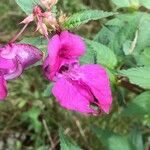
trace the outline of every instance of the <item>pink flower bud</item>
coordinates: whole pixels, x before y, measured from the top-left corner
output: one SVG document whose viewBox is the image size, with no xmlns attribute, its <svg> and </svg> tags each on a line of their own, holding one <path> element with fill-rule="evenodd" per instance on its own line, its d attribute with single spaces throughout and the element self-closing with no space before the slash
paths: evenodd
<svg viewBox="0 0 150 150">
<path fill-rule="evenodd" d="M 42 10 L 39 6 L 35 6 L 33 10 L 33 14 L 36 16 L 37 15 L 42 15 Z"/>
<path fill-rule="evenodd" d="M 57 25 L 58 25 L 57 22 L 57 21 L 54 15 L 50 12 L 45 12 L 44 14 L 43 12 L 44 19 L 44 23 L 49 26 L 55 29 L 56 29 Z"/>
<path fill-rule="evenodd" d="M 49 10 L 50 10 L 52 6 L 56 4 L 58 1 L 59 0 L 41 0 L 41 3 Z"/>
</svg>

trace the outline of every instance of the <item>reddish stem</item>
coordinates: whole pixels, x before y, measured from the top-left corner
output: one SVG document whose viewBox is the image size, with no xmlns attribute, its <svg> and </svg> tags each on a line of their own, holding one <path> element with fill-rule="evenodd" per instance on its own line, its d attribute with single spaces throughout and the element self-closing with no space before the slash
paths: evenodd
<svg viewBox="0 0 150 150">
<path fill-rule="evenodd" d="M 127 81 L 123 80 L 122 79 L 119 85 L 135 93 L 135 94 L 139 94 L 145 90 L 136 85 L 132 84 Z"/>
<path fill-rule="evenodd" d="M 15 42 L 18 38 L 24 31 L 28 25 L 29 24 L 25 24 L 24 26 L 18 34 L 9 41 L 9 43 L 11 43 Z"/>
</svg>

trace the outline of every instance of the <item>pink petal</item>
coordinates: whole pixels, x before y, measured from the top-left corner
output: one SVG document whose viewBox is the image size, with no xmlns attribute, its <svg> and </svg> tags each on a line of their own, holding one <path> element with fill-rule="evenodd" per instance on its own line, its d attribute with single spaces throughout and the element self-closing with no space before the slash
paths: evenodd
<svg viewBox="0 0 150 150">
<path fill-rule="evenodd" d="M 16 52 L 16 54 L 18 58 L 18 59 L 21 63 L 23 66 L 23 68 L 26 68 L 30 66 L 31 65 L 32 65 L 37 62 L 41 59 L 42 59 L 42 52 L 37 48 L 31 45 L 27 44 L 14 44 L 13 48 Z"/>
<path fill-rule="evenodd" d="M 48 77 L 48 72 L 46 71 L 45 73 L 48 78 L 52 80 L 58 71 L 62 64 L 63 62 L 63 64 L 68 62 L 68 60 L 73 59 L 79 59 L 77 58 L 85 53 L 85 47 L 86 49 L 84 42 L 81 38 L 81 37 L 68 32 L 69 31 L 64 31 L 59 35 L 55 35 L 49 40 L 48 49 L 48 57 L 45 61 L 43 68 L 48 68 L 47 64 L 48 65 L 49 64 L 50 75 Z"/>
<path fill-rule="evenodd" d="M 33 21 L 34 21 L 34 17 L 32 13 L 31 15 L 27 16 L 22 22 L 19 23 L 21 24 L 28 24 Z"/>
<path fill-rule="evenodd" d="M 2 50 L 0 52 L 0 56 L 6 59 L 18 59 L 23 66 L 23 68 L 26 68 L 40 60 L 42 57 L 42 52 L 37 48 L 31 45 L 27 44 L 23 44 L 11 43 L 13 44 L 9 44 L 2 48 Z"/>
<path fill-rule="evenodd" d="M 4 100 L 7 95 L 6 81 L 4 80 L 3 76 L 0 76 L 0 100 Z"/>
<path fill-rule="evenodd" d="M 0 58 L 0 72 L 4 77 L 5 80 L 8 80 L 13 79 L 21 75 L 21 74 L 23 70 L 22 66 L 16 59 L 16 61 L 12 59 L 11 60 L 9 59 Z"/>
<path fill-rule="evenodd" d="M 85 83 L 89 86 L 92 92 L 97 99 L 99 103 L 101 108 L 105 113 L 109 113 L 109 112 L 111 105 L 112 101 L 111 90 L 109 80 L 109 78 L 107 74 L 105 69 L 99 65 L 84 65 L 80 67 L 79 72 L 82 73 L 83 73 L 82 80 Z"/>
<path fill-rule="evenodd" d="M 14 67 L 15 65 L 14 61 L 10 59 L 7 59 L 0 57 L 0 69 L 10 69 Z"/>
<path fill-rule="evenodd" d="M 67 32 L 69 31 L 65 31 L 60 34 L 61 46 L 61 51 L 65 51 L 63 52 L 66 57 L 78 57 L 84 55 L 86 47 L 84 42 L 81 38 L 80 36 Z"/>
<path fill-rule="evenodd" d="M 91 108 L 90 107 L 90 101 L 93 101 L 93 97 L 92 96 L 82 85 L 75 81 L 73 81 L 70 79 L 61 78 L 61 79 L 56 82 L 52 90 L 52 92 L 57 99 L 61 106 L 67 109 L 83 113 L 92 114 L 97 114 L 97 112 Z"/>
<path fill-rule="evenodd" d="M 60 40 L 58 35 L 54 35 L 56 36 L 53 36 L 49 42 L 48 47 L 48 54 L 49 54 L 47 59 L 49 60 L 49 64 L 50 70 L 49 76 L 48 78 L 52 80 L 54 76 L 55 76 L 59 69 L 62 59 L 62 58 L 59 57 L 60 45 Z"/>
<path fill-rule="evenodd" d="M 5 46 L 1 48 L 0 55 L 2 58 L 9 59 L 14 59 L 16 56 L 16 51 L 17 50 L 13 49 L 13 44 L 7 44 L 9 45 L 5 45 Z"/>
<path fill-rule="evenodd" d="M 22 74 L 23 70 L 22 64 L 19 62 L 17 62 L 15 67 L 14 68 L 7 71 L 8 72 L 4 74 L 4 76 L 5 80 L 9 80 L 14 79 L 18 77 Z"/>
</svg>

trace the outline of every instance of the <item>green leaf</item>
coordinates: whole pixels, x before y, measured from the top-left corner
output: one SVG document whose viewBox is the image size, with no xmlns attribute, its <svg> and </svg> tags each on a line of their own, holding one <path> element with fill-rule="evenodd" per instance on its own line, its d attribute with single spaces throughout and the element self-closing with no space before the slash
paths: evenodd
<svg viewBox="0 0 150 150">
<path fill-rule="evenodd" d="M 125 55 L 130 55 L 131 54 L 130 49 L 132 42 L 133 41 L 127 40 L 123 45 L 123 50 Z"/>
<path fill-rule="evenodd" d="M 117 96 L 117 100 L 120 106 L 125 106 L 126 102 L 125 96 L 126 94 L 125 88 L 117 86 L 115 90 L 116 90 Z"/>
<path fill-rule="evenodd" d="M 147 91 L 143 93 L 138 96 L 134 99 L 133 99 L 131 103 L 130 102 L 124 110 L 123 109 L 122 116 L 130 116 L 145 115 L 150 115 L 150 91 Z"/>
<path fill-rule="evenodd" d="M 129 7 L 133 8 L 137 8 L 141 6 L 143 6 L 147 8 L 148 9 L 150 9 L 150 1 L 148 0 L 120 0 L 122 1 L 118 0 L 112 0 L 112 1 L 117 7 L 118 8 Z"/>
<path fill-rule="evenodd" d="M 112 84 L 116 84 L 116 78 L 114 70 L 113 70 L 106 68 L 105 68 L 109 77 L 109 81 L 110 80 Z"/>
<path fill-rule="evenodd" d="M 106 23 L 107 26 L 103 27 L 98 36 L 99 36 L 97 39 L 104 44 L 105 44 L 113 50 L 117 56 L 121 63 L 124 59 L 124 54 L 126 55 L 131 54 L 129 55 L 133 55 L 134 59 L 139 63 L 139 58 L 144 49 L 150 47 L 150 31 L 149 27 L 150 21 L 150 15 L 147 13 L 135 12 L 131 14 L 116 15 L 118 17 L 111 20 Z M 132 45 L 135 41 L 135 45 L 132 49 Z M 133 53 L 129 53 L 129 50 L 132 50 L 132 52 Z M 128 28 L 125 27 L 128 26 Z"/>
<path fill-rule="evenodd" d="M 93 125 L 92 130 L 93 132 L 102 143 L 103 143 L 107 150 L 132 150 L 131 146 L 127 138 L 118 134 L 104 130 L 101 129 L 94 126 Z"/>
<path fill-rule="evenodd" d="M 130 7 L 130 4 L 131 6 L 130 0 L 121 0 L 123 1 L 117 0 L 112 0 L 113 3 L 119 8 L 126 7 Z"/>
<path fill-rule="evenodd" d="M 148 0 L 139 0 L 141 5 L 147 8 L 148 9 L 150 9 L 150 1 Z"/>
<path fill-rule="evenodd" d="M 60 140 L 60 144 L 61 150 L 80 150 L 82 149 L 78 146 L 76 144 L 73 140 L 72 142 L 72 139 L 70 139 L 67 137 L 60 131 L 59 134 Z"/>
<path fill-rule="evenodd" d="M 96 62 L 96 54 L 94 50 L 93 52 L 93 50 L 89 45 L 86 50 L 86 53 L 84 54 L 85 55 L 80 58 L 80 63 L 83 64 L 95 64 Z"/>
<path fill-rule="evenodd" d="M 138 28 L 139 21 L 140 19 L 143 14 L 134 12 L 136 13 L 129 14 L 125 14 L 117 15 L 117 17 L 107 22 L 105 26 L 103 26 L 103 27 L 100 31 L 96 36 L 94 39 L 95 40 L 103 44 L 108 46 L 111 50 L 113 50 L 117 57 L 118 61 L 122 62 L 124 59 L 124 50 L 127 48 L 131 47 L 130 43 L 126 41 L 133 41 L 135 38 L 135 34 Z M 128 25 L 128 29 L 127 27 Z"/>
<path fill-rule="evenodd" d="M 101 30 L 98 32 L 94 38 L 95 43 L 96 42 L 99 42 L 105 45 L 108 45 L 111 40 L 112 39 L 113 39 L 115 35 L 113 31 L 110 31 L 112 30 L 107 27 L 108 26 L 103 26 Z"/>
<path fill-rule="evenodd" d="M 133 41 L 135 37 L 135 34 L 137 29 L 138 23 L 137 24 L 138 19 L 137 15 L 132 15 L 134 16 L 130 15 L 133 17 L 128 17 L 128 15 L 124 15 L 120 16 L 121 19 L 120 20 L 119 27 L 116 26 L 117 29 L 115 30 L 114 34 L 115 34 L 111 40 L 109 44 L 109 47 L 113 50 L 114 50 L 117 55 L 118 53 L 118 56 L 121 56 L 121 54 L 124 58 L 124 54 L 125 42 L 127 45 L 125 46 L 129 46 L 130 47 L 129 43 L 127 44 L 127 41 Z M 124 18 L 126 19 L 122 19 L 122 17 Z M 128 28 L 125 27 L 128 26 Z"/>
<path fill-rule="evenodd" d="M 45 97 L 49 97 L 51 95 L 51 91 L 53 86 L 53 83 L 50 83 L 50 85 L 49 83 L 44 91 L 43 96 Z"/>
<path fill-rule="evenodd" d="M 84 24 L 92 20 L 97 20 L 111 16 L 117 13 L 110 12 L 106 12 L 98 10 L 84 10 L 84 11 L 77 13 L 74 14 L 70 17 L 68 19 L 62 26 L 66 29 L 76 28 L 77 27 L 82 24 Z"/>
<path fill-rule="evenodd" d="M 36 5 L 39 5 L 40 4 L 40 0 L 16 0 L 16 2 L 21 8 L 25 13 L 29 15 L 30 13 L 31 15 L 33 11 L 33 7 Z"/>
<path fill-rule="evenodd" d="M 39 116 L 41 112 L 41 109 L 37 107 L 32 107 L 31 109 L 26 112 L 23 113 L 23 117 L 22 117 L 24 121 L 28 122 L 29 124 L 30 122 L 30 127 L 29 125 L 30 128 L 35 130 L 35 132 L 40 132 L 42 128 L 42 124 L 41 123 L 38 119 Z"/>
<path fill-rule="evenodd" d="M 96 61 L 97 63 L 109 68 L 114 68 L 117 64 L 117 60 L 115 55 L 111 49 L 110 49 L 106 46 L 97 42 L 96 42 L 89 40 L 86 39 L 85 41 L 87 45 L 87 48 L 88 46 L 91 50 L 92 51 L 96 53 Z"/>
<path fill-rule="evenodd" d="M 150 89 L 150 66 L 144 66 L 146 67 L 142 67 L 132 68 L 127 70 L 123 70 L 119 71 L 120 75 L 122 75 L 128 77 L 131 83 L 138 85 L 146 89 Z"/>
<path fill-rule="evenodd" d="M 149 48 L 145 48 L 143 52 L 141 54 L 137 55 L 137 58 L 136 58 L 138 65 L 144 66 L 142 65 L 146 66 L 150 66 L 150 46 Z"/>
<path fill-rule="evenodd" d="M 144 13 L 140 13 L 142 14 L 138 14 L 140 15 L 138 25 L 139 32 L 138 35 L 138 39 L 135 50 L 134 49 L 135 53 L 139 53 L 138 54 L 147 47 L 150 47 L 150 41 L 149 43 L 150 39 L 150 31 L 149 24 L 150 26 L 150 21 L 149 17 L 150 19 L 150 14 Z"/>
<path fill-rule="evenodd" d="M 144 150 L 142 138 L 142 135 L 138 127 L 134 127 L 129 135 L 129 139 L 133 146 L 135 150 Z"/>
</svg>

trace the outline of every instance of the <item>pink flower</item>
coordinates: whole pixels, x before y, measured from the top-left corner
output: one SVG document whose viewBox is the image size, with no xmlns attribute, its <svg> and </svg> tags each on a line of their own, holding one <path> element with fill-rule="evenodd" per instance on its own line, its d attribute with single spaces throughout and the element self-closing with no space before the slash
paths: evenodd
<svg viewBox="0 0 150 150">
<path fill-rule="evenodd" d="M 99 65 L 88 64 L 88 65 L 79 66 L 78 58 L 85 53 L 85 45 L 80 37 L 65 31 L 59 35 L 55 35 L 50 41 L 48 46 L 48 50 L 49 54 L 45 62 L 44 67 L 45 73 L 49 80 L 55 81 L 54 86 L 52 90 L 53 95 L 56 97 L 61 106 L 67 109 L 79 112 L 81 113 L 98 115 L 101 112 L 109 113 L 110 108 L 112 101 L 110 85 L 108 76 L 104 68 Z M 96 106 L 99 109 L 95 109 L 92 105 Z"/>
<path fill-rule="evenodd" d="M 42 54 L 40 50 L 33 46 L 26 44 L 20 44 L 12 43 L 0 48 L 0 84 L 1 82 L 0 89 L 0 100 L 2 100 L 6 97 L 7 93 L 6 86 L 6 80 L 8 80 L 16 78 L 21 75 L 22 71 L 31 65 L 35 63 L 41 59 L 42 58 Z"/>
</svg>

